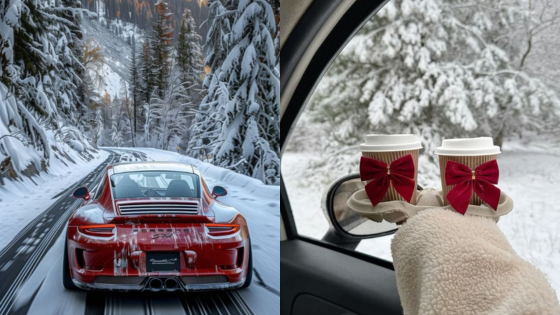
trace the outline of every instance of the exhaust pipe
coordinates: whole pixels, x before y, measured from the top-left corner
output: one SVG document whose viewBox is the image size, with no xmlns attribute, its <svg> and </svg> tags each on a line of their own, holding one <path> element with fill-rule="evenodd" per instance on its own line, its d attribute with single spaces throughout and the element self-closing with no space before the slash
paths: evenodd
<svg viewBox="0 0 560 315">
<path fill-rule="evenodd" d="M 149 283 L 149 287 L 152 291 L 156 292 L 161 291 L 164 287 L 163 283 L 160 279 L 156 278 L 152 278 Z"/>
<path fill-rule="evenodd" d="M 166 278 L 164 285 L 165 283 L 165 289 L 170 292 L 174 291 L 178 289 L 178 283 L 176 279 L 172 278 L 168 278 L 167 280 Z"/>
</svg>

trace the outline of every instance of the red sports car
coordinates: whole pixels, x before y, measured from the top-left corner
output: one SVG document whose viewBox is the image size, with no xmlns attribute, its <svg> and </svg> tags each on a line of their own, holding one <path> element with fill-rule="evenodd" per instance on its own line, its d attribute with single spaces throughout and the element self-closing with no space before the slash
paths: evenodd
<svg viewBox="0 0 560 315">
<path fill-rule="evenodd" d="M 63 284 L 68 289 L 77 289 L 174 291 L 223 290 L 249 287 L 252 277 L 252 259 L 251 244 L 246 220 L 236 209 L 219 202 L 216 198 L 227 194 L 226 188 L 215 186 L 211 194 L 198 169 L 189 164 L 157 162 L 140 162 L 110 165 L 92 197 L 85 186 L 74 190 L 74 197 L 85 199 L 84 204 L 73 213 L 69 219 L 63 269 Z"/>
</svg>

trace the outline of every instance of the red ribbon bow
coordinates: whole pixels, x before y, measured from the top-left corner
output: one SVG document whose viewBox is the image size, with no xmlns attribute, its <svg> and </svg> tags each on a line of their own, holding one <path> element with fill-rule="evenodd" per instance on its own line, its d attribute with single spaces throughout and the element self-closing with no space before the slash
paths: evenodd
<svg viewBox="0 0 560 315">
<path fill-rule="evenodd" d="M 389 188 L 391 182 L 396 191 L 409 203 L 411 199 L 415 188 L 416 188 L 414 176 L 415 172 L 414 162 L 412 156 L 408 154 L 392 162 L 389 166 L 382 161 L 367 157 L 362 156 L 360 162 L 360 176 L 362 181 L 371 180 L 365 187 L 366 192 L 373 206 L 376 206 L 382 199 Z"/>
<path fill-rule="evenodd" d="M 467 165 L 451 161 L 447 161 L 445 175 L 446 185 L 456 185 L 449 192 L 446 197 L 451 206 L 458 212 L 464 215 L 469 204 L 473 191 L 485 202 L 497 211 L 500 195 L 500 189 L 493 185 L 498 184 L 499 170 L 496 160 L 492 160 L 477 166 L 473 172 Z"/>
</svg>

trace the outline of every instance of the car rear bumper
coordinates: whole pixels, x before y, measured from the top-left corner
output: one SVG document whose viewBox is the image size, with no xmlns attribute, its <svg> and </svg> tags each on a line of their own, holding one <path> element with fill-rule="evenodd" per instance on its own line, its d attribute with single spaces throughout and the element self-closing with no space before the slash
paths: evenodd
<svg viewBox="0 0 560 315">
<path fill-rule="evenodd" d="M 160 279 L 163 283 L 168 279 L 174 279 L 177 284 L 174 290 L 185 291 L 194 291 L 234 289 L 243 285 L 247 273 L 250 243 L 246 226 L 234 234 L 218 237 L 213 237 L 206 235 L 203 224 L 147 224 L 140 226 L 119 225 L 114 236 L 105 238 L 83 235 L 73 226 L 68 227 L 68 259 L 71 278 L 78 288 L 89 289 L 135 291 L 150 290 L 148 285 L 152 279 Z M 177 253 L 178 264 L 169 270 L 151 269 L 148 261 L 153 252 Z M 152 237 L 168 233 L 169 237 Z"/>
<path fill-rule="evenodd" d="M 184 277 L 112 277 L 113 281 L 107 277 L 96 277 L 104 279 L 94 281 L 93 283 L 88 283 L 73 279 L 74 284 L 81 289 L 90 290 L 115 291 L 166 291 L 171 292 L 175 291 L 186 292 L 212 291 L 223 290 L 230 290 L 239 288 L 245 283 L 245 278 L 236 282 L 214 282 L 213 279 L 204 279 L 207 278 L 212 278 L 212 276 L 205 276 L 199 277 L 201 281 L 190 281 L 183 279 Z M 151 284 L 155 280 L 160 280 L 163 286 L 154 288 Z M 177 286 L 167 286 L 168 280 L 174 280 Z M 135 278 L 133 282 L 125 278 Z M 218 280 L 217 276 L 215 279 Z"/>
</svg>

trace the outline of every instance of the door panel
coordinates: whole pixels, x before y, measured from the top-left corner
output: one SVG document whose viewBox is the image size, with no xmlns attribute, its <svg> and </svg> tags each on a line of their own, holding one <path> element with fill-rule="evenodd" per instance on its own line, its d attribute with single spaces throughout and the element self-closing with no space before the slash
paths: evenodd
<svg viewBox="0 0 560 315">
<path fill-rule="evenodd" d="M 281 241 L 281 314 L 301 314 L 301 310 L 312 311 L 309 305 L 317 305 L 316 311 L 305 314 L 344 314 L 345 310 L 358 314 L 388 314 L 395 315 L 403 313 L 397 291 L 395 275 L 393 270 L 302 240 Z M 314 300 L 309 298 L 299 302 L 299 298 L 304 295 L 313 295 Z"/>
<path fill-rule="evenodd" d="M 347 315 L 357 315 L 357 314 L 334 304 L 324 300 L 311 295 L 306 294 L 302 294 L 297 297 L 294 303 L 293 308 L 292 314 L 295 315 L 324 314 L 322 315 L 338 315 L 342 314 Z"/>
</svg>

